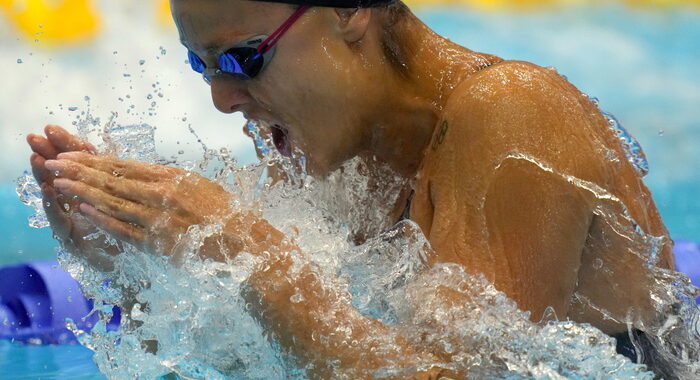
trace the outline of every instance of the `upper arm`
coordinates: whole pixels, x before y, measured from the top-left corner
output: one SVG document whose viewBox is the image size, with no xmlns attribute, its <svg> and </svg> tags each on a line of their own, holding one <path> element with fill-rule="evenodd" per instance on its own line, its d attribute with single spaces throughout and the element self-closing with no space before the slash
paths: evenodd
<svg viewBox="0 0 700 380">
<path fill-rule="evenodd" d="M 529 160 L 520 158 L 506 158 L 494 173 L 486 192 L 483 210 L 489 250 L 496 264 L 495 284 L 517 302 L 521 308 L 532 311 L 534 320 L 539 320 L 547 306 L 553 306 L 560 318 L 568 314 L 568 304 L 576 286 L 581 259 L 581 255 L 592 219 L 591 209 L 584 193 L 561 177 L 545 170 Z"/>
<path fill-rule="evenodd" d="M 503 291 L 516 300 L 521 308 L 533 311 L 533 318 L 538 319 L 546 306 L 554 306 L 560 316 L 565 316 L 569 299 L 575 288 L 581 255 L 593 215 L 589 192 L 579 186 L 571 179 L 599 180 L 604 176 L 597 166 L 590 133 L 591 111 L 576 90 L 565 81 L 533 65 L 511 63 L 476 76 L 456 90 L 445 112 L 445 120 L 450 126 L 441 143 L 431 145 L 429 168 L 431 199 L 434 208 L 429 238 L 438 255 L 437 261 L 454 261 L 465 265 L 469 270 L 484 273 Z"/>
</svg>

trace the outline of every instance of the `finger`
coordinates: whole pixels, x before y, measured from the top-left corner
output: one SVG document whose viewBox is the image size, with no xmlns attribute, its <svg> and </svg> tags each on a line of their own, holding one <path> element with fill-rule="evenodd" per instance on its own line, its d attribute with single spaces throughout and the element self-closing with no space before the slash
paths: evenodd
<svg viewBox="0 0 700 380">
<path fill-rule="evenodd" d="M 79 151 L 88 151 L 96 153 L 94 146 L 71 134 L 60 126 L 52 125 L 47 125 L 45 128 L 45 132 L 48 139 L 58 151 L 62 152 Z"/>
<path fill-rule="evenodd" d="M 156 219 L 156 212 L 149 207 L 135 203 L 131 201 L 113 196 L 93 187 L 87 185 L 81 182 L 74 181 L 63 178 L 57 178 L 54 182 L 54 186 L 65 195 L 77 197 L 82 201 L 92 205 L 103 213 L 127 223 L 134 223 L 144 227 L 151 227 Z"/>
<path fill-rule="evenodd" d="M 109 234 L 116 239 L 133 245 L 141 249 L 144 247 L 146 234 L 142 228 L 126 223 L 111 216 L 97 209 L 91 205 L 86 203 L 81 203 L 79 208 L 82 215 L 86 217 L 91 222 L 101 229 Z"/>
<path fill-rule="evenodd" d="M 42 136 L 34 134 L 29 134 L 27 137 L 27 141 L 33 151 L 37 153 L 47 159 L 55 159 L 59 152 L 48 139 Z"/>
<path fill-rule="evenodd" d="M 34 177 L 39 184 L 47 183 L 51 184 L 53 180 L 53 175 L 50 171 L 45 168 L 45 158 L 37 153 L 33 153 L 30 157 L 30 163 Z"/>
<path fill-rule="evenodd" d="M 43 196 L 43 205 L 47 217 L 55 236 L 62 240 L 65 240 L 69 238 L 72 226 L 70 218 L 64 210 L 58 198 L 58 194 L 53 187 L 47 184 L 43 184 L 41 187 Z"/>
<path fill-rule="evenodd" d="M 121 198 L 145 205 L 158 208 L 163 206 L 164 192 L 158 187 L 152 184 L 116 176 L 92 168 L 73 161 L 61 159 L 62 160 L 46 160 L 45 165 L 46 169 L 63 178 L 81 182 L 91 187 L 96 188 L 116 197 Z"/>
<path fill-rule="evenodd" d="M 45 184 L 53 187 L 53 181 L 55 178 L 55 173 L 45 167 L 46 160 L 41 156 L 34 152 L 30 158 L 33 174 L 37 182 L 42 186 Z M 64 195 L 59 193 L 56 193 L 55 197 L 59 205 L 70 204 L 74 203 L 70 199 L 66 199 Z"/>
<path fill-rule="evenodd" d="M 123 160 L 116 158 L 103 155 L 95 155 L 78 152 L 66 152 L 58 155 L 57 158 L 63 160 L 70 160 L 106 173 L 110 174 L 114 176 L 143 181 L 149 181 L 153 182 L 162 179 L 175 177 L 184 173 L 181 169 L 160 165 L 149 164 L 137 161 Z"/>
</svg>

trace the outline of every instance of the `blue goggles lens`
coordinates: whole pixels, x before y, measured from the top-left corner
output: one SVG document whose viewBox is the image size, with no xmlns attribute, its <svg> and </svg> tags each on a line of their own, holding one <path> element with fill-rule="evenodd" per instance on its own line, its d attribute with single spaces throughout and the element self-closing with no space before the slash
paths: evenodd
<svg viewBox="0 0 700 380">
<path fill-rule="evenodd" d="M 188 50 L 188 60 L 192 69 L 196 72 L 201 73 L 203 73 L 206 68 L 206 66 L 204 62 L 196 55 L 192 52 L 193 51 Z"/>
<path fill-rule="evenodd" d="M 265 38 L 265 36 L 256 36 L 243 42 L 220 55 L 217 60 L 218 66 L 217 74 L 226 73 L 242 77 L 248 79 L 255 77 L 260 73 L 267 62 L 272 56 L 274 48 L 264 53 L 260 53 L 256 48 Z M 211 80 L 207 72 L 207 67 L 203 60 L 190 50 L 188 50 L 188 60 L 192 69 L 196 72 L 202 73 L 208 82 Z"/>
</svg>

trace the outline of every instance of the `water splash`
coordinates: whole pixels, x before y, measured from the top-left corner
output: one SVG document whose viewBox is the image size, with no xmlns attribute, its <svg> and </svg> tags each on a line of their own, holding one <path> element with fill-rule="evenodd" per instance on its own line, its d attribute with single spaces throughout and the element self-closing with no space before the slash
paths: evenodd
<svg viewBox="0 0 700 380">
<path fill-rule="evenodd" d="M 601 110 L 601 113 L 605 118 L 610 128 L 612 129 L 619 140 L 627 159 L 641 176 L 646 176 L 649 171 L 649 165 L 641 146 L 637 140 L 624 128 L 615 116 Z M 599 103 L 598 99 L 593 97 L 588 97 L 597 107 Z"/>
<path fill-rule="evenodd" d="M 355 158 L 323 180 L 308 175 L 300 157 L 282 157 L 257 122 L 246 125 L 264 159 L 259 163 L 240 167 L 225 149 L 215 150 L 203 146 L 204 158 L 198 162 L 170 162 L 174 165 L 204 173 L 235 195 L 232 206 L 239 212 L 259 213 L 301 250 L 288 252 L 273 246 L 263 256 L 242 252 L 222 263 L 202 259 L 198 253 L 205 239 L 221 232 L 222 224 L 192 226 L 182 238 L 178 260 L 147 254 L 127 245 L 120 246 L 122 253 L 113 257 L 114 271 L 103 273 L 64 249 L 59 254 L 60 264 L 82 284 L 86 294 L 94 299 L 100 321 L 90 334 L 75 330 L 82 344 L 94 350 L 96 364 L 109 379 L 153 378 L 170 373 L 189 379 L 303 379 L 311 377 L 317 366 L 300 363 L 275 338 L 275 332 L 261 322 L 254 311 L 261 307 L 246 296 L 249 277 L 266 265 L 266 257 L 288 258 L 292 264 L 287 275 L 292 284 L 308 269 L 319 284 L 318 292 L 332 296 L 331 310 L 341 310 L 349 304 L 362 316 L 382 323 L 360 339 L 341 338 L 352 336 L 349 322 L 331 313 L 314 312 L 313 317 L 335 331 L 329 335 L 318 333 L 314 338 L 319 347 L 331 347 L 339 336 L 348 347 L 361 349 L 362 355 L 399 352 L 398 339 L 424 349 L 395 360 L 387 360 L 367 374 L 338 367 L 330 358 L 327 364 L 334 378 L 351 378 L 404 376 L 436 366 L 468 374 L 470 378 L 518 379 L 523 378 L 621 378 L 654 379 L 654 374 L 616 353 L 614 340 L 591 326 L 553 319 L 538 324 L 530 321 L 530 316 L 483 277 L 472 275 L 456 264 L 425 265 L 432 248 L 418 226 L 409 220 L 397 222 L 386 219 L 406 182 L 385 167 L 373 168 L 382 180 L 373 180 L 365 163 Z M 661 319 L 644 324 L 662 364 L 670 371 L 687 379 L 698 373 L 698 310 L 694 303 L 695 290 L 684 276 L 655 266 L 662 241 L 642 231 L 616 197 L 596 185 L 563 174 L 564 179 L 593 194 L 601 203 L 596 211 L 619 235 L 636 242 L 629 253 L 641 256 L 655 282 L 651 287 Z M 154 129 L 146 125 L 116 126 L 115 114 L 102 129 L 102 150 L 120 157 L 158 163 L 163 161 L 155 154 Z M 23 201 L 41 212 L 40 191 L 29 179 L 17 188 Z M 112 304 L 121 304 L 125 317 L 118 332 L 103 327 L 110 317 Z M 315 296 L 296 289 L 288 298 L 292 304 L 303 305 Z M 265 173 L 274 166 L 288 181 L 272 182 Z M 513 158 L 531 160 L 546 172 L 557 173 L 531 157 L 521 156 Z M 95 127 L 93 119 L 83 124 L 83 129 Z M 626 318 L 600 308 L 612 318 Z M 609 263 L 601 260 L 597 268 L 603 270 Z M 576 294 L 581 303 L 586 301 L 584 294 Z"/>
<path fill-rule="evenodd" d="M 42 196 L 41 188 L 30 172 L 24 171 L 22 175 L 15 181 L 16 185 L 16 192 L 21 202 L 34 210 L 34 214 L 29 217 L 28 222 L 31 227 L 36 228 L 44 228 L 50 226 L 44 210 Z"/>
<path fill-rule="evenodd" d="M 102 133 L 102 137 L 104 144 L 102 151 L 108 154 L 113 155 L 121 159 L 142 161 L 149 162 L 157 162 L 161 158 L 157 155 L 154 136 L 155 134 L 155 128 L 147 124 L 143 124 L 123 126 L 112 126 L 110 122 Z"/>
</svg>

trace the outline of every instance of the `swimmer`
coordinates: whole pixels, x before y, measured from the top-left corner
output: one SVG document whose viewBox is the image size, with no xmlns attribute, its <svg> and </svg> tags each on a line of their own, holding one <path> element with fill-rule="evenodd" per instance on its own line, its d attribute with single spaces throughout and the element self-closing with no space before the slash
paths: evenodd
<svg viewBox="0 0 700 380">
<path fill-rule="evenodd" d="M 590 323 L 611 335 L 626 333 L 628 323 L 640 329 L 654 321 L 655 313 L 649 290 L 654 279 L 645 268 L 646 260 L 637 251 L 647 243 L 636 231 L 660 237 L 657 266 L 673 269 L 672 244 L 650 194 L 601 112 L 588 98 L 552 69 L 469 50 L 433 32 L 399 0 L 302 0 L 258 1 L 234 0 L 170 0 L 182 44 L 188 49 L 191 67 L 207 81 L 215 107 L 223 113 L 243 112 L 246 118 L 263 121 L 276 146 L 284 156 L 297 149 L 304 152 L 310 174 L 323 177 L 353 157 L 361 157 L 367 165 L 387 165 L 409 181 L 388 218 L 397 221 L 406 216 L 419 226 L 434 249 L 428 264 L 457 263 L 473 273 L 481 273 L 538 321 L 550 307 L 558 318 Z M 189 226 L 228 220 L 221 237 L 201 254 L 220 261 L 240 251 L 262 253 L 272 245 L 294 249 L 279 232 L 260 216 L 232 211 L 229 193 L 212 181 L 181 169 L 122 160 L 98 154 L 94 147 L 56 126 L 47 126 L 45 136 L 30 135 L 31 165 L 45 197 L 46 211 L 55 234 L 69 250 L 87 257 L 93 264 L 110 271 L 110 261 L 93 252 L 113 249 L 98 241 L 81 239 L 98 227 L 120 240 L 157 254 L 168 254 L 178 238 Z M 260 319 L 301 362 L 317 364 L 315 377 L 328 377 L 328 358 L 340 368 L 367 373 L 401 357 L 361 356 L 357 349 L 339 344 L 317 345 L 311 333 L 334 330 L 310 315 L 323 310 L 348 320 L 357 339 L 381 323 L 363 316 L 349 304 L 342 309 L 324 310 L 335 304 L 314 290 L 314 281 L 289 282 L 285 275 L 290 263 L 282 259 L 268 263 L 273 269 L 250 276 L 251 292 L 264 304 Z M 405 351 L 440 356 L 429 348 L 406 345 Z M 299 289 L 309 302 L 291 303 L 293 289 Z M 460 303 L 459 295 L 444 292 L 444 302 Z M 437 378 L 441 370 L 414 375 Z"/>
</svg>

